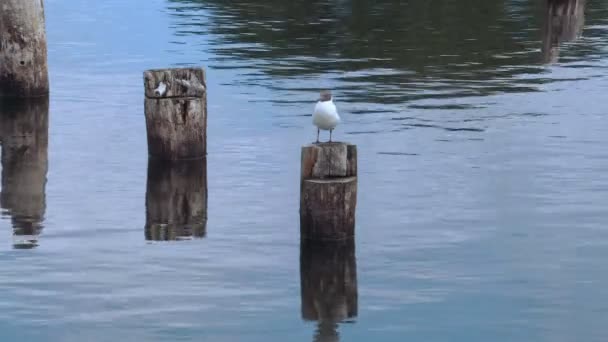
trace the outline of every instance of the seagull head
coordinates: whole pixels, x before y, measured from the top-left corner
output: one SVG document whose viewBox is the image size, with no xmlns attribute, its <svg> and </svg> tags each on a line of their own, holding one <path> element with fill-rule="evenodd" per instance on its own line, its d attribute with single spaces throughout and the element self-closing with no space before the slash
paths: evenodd
<svg viewBox="0 0 608 342">
<path fill-rule="evenodd" d="M 319 100 L 320 102 L 331 101 L 332 99 L 331 91 L 327 90 L 324 90 L 320 92 L 320 96 Z"/>
</svg>

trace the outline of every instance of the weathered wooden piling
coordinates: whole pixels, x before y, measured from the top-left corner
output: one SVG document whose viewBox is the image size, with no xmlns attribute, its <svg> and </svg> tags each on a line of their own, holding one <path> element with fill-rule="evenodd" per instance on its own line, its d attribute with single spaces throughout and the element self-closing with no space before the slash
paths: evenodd
<svg viewBox="0 0 608 342">
<path fill-rule="evenodd" d="M 302 239 L 319 240 L 338 240 L 352 238 L 355 233 L 355 214 L 357 199 L 357 150 L 355 145 L 337 142 L 306 145 L 302 147 L 301 162 L 300 226 Z"/>
<path fill-rule="evenodd" d="M 15 248 L 30 248 L 36 246 L 37 237 L 42 229 L 46 206 L 45 199 L 45 193 L 48 165 L 48 113 L 49 107 L 48 96 L 24 101 L 13 102 L 0 101 L 0 140 L 2 147 L 1 166 L 2 164 L 0 199 L 0 207 L 10 215 L 13 227 L 14 243 Z"/>
<path fill-rule="evenodd" d="M 44 5 L 42 0 L 1 0 L 0 5 L 0 97 L 33 97 L 49 95 L 49 83 L 47 61 L 47 47 L 45 27 Z"/>
<path fill-rule="evenodd" d="M 206 157 L 198 160 L 178 161 L 168 161 L 149 159 L 146 199 L 146 215 L 145 236 L 147 240 L 176 240 L 194 238 L 203 238 L 206 234 L 207 210 L 207 188 Z"/>
<path fill-rule="evenodd" d="M 145 113 L 149 156 L 158 159 L 171 160 L 194 159 L 206 157 L 206 134 L 207 112 L 206 89 L 204 70 L 200 68 L 149 70 L 144 72 L 145 100 Z"/>
<path fill-rule="evenodd" d="M 301 315 L 304 320 L 318 322 L 317 331 L 315 335 L 315 341 L 338 341 L 337 324 L 355 318 L 358 312 L 358 298 L 357 275 L 355 251 L 355 242 L 353 238 L 337 241 L 314 242 L 309 240 L 301 240 L 300 265 L 301 295 Z"/>
<path fill-rule="evenodd" d="M 542 46 L 541 50 L 543 62 L 548 63 L 553 63 L 558 61 L 559 57 L 559 45 L 562 43 L 577 40 L 582 34 L 585 21 L 585 12 L 586 0 L 545 0 L 545 20 L 542 32 Z"/>
</svg>

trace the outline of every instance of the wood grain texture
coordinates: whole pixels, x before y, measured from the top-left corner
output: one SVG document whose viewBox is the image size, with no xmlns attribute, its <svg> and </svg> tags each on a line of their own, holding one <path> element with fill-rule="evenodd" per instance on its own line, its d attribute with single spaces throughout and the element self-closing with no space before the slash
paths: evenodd
<svg viewBox="0 0 608 342">
<path fill-rule="evenodd" d="M 44 8 L 42 0 L 1 0 L 0 5 L 0 97 L 35 97 L 49 95 L 49 82 L 47 60 L 47 45 L 46 38 Z"/>
<path fill-rule="evenodd" d="M 335 142 L 329 143 L 311 144 L 302 147 L 301 156 L 301 180 L 314 178 L 319 179 L 341 177 L 350 177 L 357 176 L 357 150 L 356 146 L 348 143 Z"/>
<path fill-rule="evenodd" d="M 149 156 L 156 159 L 171 160 L 200 159 L 206 156 L 206 141 L 207 107 L 206 89 L 204 85 L 204 71 L 199 68 L 184 69 L 149 70 L 144 73 L 146 96 L 144 105 Z M 169 85 L 162 89 L 162 94 L 155 95 L 154 91 L 160 82 L 165 82 Z M 187 82 L 191 86 L 184 86 Z"/>
<path fill-rule="evenodd" d="M 146 198 L 146 216 L 145 235 L 147 240 L 173 240 L 196 237 L 200 238 L 206 236 L 207 208 L 207 169 L 206 158 L 200 160 L 167 162 L 149 159 Z"/>
<path fill-rule="evenodd" d="M 204 98 L 187 98 L 153 99 L 145 99 L 145 106 L 147 134 L 149 155 L 154 158 L 172 160 L 201 158 L 206 156 L 206 102 Z"/>
<path fill-rule="evenodd" d="M 324 179 L 307 179 L 302 182 L 300 213 L 300 218 L 301 238 L 315 240 L 338 240 L 350 238 L 354 236 L 355 221 L 355 213 L 357 201 L 357 177 L 344 177 L 346 178 Z"/>
<path fill-rule="evenodd" d="M 144 72 L 145 97 L 149 98 L 162 98 L 185 97 L 202 97 L 206 95 L 206 86 L 204 69 L 200 68 L 178 68 L 174 69 L 166 69 L 148 70 Z M 156 91 L 159 87 L 162 81 L 166 87 L 165 91 L 162 94 Z"/>
</svg>

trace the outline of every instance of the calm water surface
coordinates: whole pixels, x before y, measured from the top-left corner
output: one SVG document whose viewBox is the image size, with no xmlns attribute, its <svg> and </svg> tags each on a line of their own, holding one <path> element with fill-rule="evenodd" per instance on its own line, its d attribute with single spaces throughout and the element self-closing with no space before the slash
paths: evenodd
<svg viewBox="0 0 608 342">
<path fill-rule="evenodd" d="M 603 0 L 553 2 L 505 0 L 384 1 L 176 0 L 124 1 L 45 0 L 52 88 L 51 101 L 3 108 L 1 117 L 2 163 L 0 243 L 0 340 L 5 341 L 518 341 L 605 341 L 608 306 L 608 149 L 607 94 L 608 40 L 608 4 Z M 344 121 L 334 137 L 358 144 L 360 168 L 356 242 L 328 248 L 299 246 L 299 147 L 316 138 L 311 122 L 312 107 L 320 88 L 332 88 Z M 169 170 L 148 165 L 144 117 L 142 72 L 149 68 L 204 65 L 208 81 L 208 157 L 206 163 Z M 157 212 L 172 196 L 158 191 L 164 185 L 176 199 L 192 198 L 198 211 L 180 221 L 184 229 L 164 232 Z M 193 235 L 182 241 L 157 241 Z"/>
</svg>

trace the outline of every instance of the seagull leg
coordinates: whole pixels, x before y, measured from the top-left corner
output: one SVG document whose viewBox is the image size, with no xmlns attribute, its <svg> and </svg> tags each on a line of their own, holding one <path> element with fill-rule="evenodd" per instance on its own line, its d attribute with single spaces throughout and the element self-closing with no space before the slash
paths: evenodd
<svg viewBox="0 0 608 342">
<path fill-rule="evenodd" d="M 319 139 L 320 129 L 318 128 L 317 134 L 317 138 L 316 143 L 319 143 Z"/>
<path fill-rule="evenodd" d="M 332 135 L 333 129 L 330 129 L 330 135 L 329 142 L 332 142 Z"/>
</svg>

